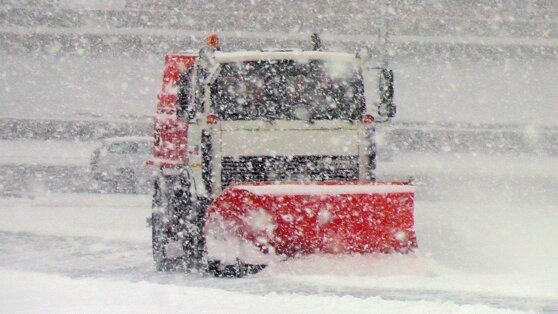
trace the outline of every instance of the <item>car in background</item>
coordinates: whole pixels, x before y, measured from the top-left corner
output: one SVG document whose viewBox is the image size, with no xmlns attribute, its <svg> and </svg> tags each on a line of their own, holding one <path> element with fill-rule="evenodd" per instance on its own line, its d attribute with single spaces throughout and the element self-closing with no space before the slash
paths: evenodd
<svg viewBox="0 0 558 314">
<path fill-rule="evenodd" d="M 152 155 L 152 137 L 140 137 L 128 136 L 126 137 L 120 137 L 108 138 L 102 141 L 101 146 L 94 150 L 90 163 L 91 174 L 96 184 L 96 188 L 102 191 L 125 193 L 146 193 L 150 188 L 153 177 L 153 169 L 147 166 L 146 162 Z"/>
</svg>

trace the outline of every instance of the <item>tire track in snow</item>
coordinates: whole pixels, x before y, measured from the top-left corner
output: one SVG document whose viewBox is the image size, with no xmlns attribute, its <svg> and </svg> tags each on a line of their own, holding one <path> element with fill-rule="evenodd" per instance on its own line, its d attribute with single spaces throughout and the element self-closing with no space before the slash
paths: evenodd
<svg viewBox="0 0 558 314">
<path fill-rule="evenodd" d="M 113 241 L 92 237 L 70 237 L 32 234 L 34 233 L 0 231 L 0 267 L 14 270 L 56 274 L 77 278 L 104 278 L 136 282 L 143 281 L 172 285 L 221 289 L 226 291 L 264 295 L 271 293 L 330 296 L 351 296 L 359 298 L 379 297 L 386 300 L 405 301 L 451 302 L 461 305 L 471 305 L 480 304 L 497 308 L 531 311 L 542 313 L 558 313 L 558 299 L 526 297 L 511 297 L 477 293 L 434 290 L 365 288 L 337 287 L 296 283 L 285 279 L 255 276 L 241 279 L 219 279 L 195 274 L 155 272 L 151 258 L 151 248 L 149 244 L 139 242 Z"/>
</svg>

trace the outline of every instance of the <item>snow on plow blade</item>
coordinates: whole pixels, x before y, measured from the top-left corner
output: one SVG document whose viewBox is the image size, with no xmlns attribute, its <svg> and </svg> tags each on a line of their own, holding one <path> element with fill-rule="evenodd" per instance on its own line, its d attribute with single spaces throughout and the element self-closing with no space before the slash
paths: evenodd
<svg viewBox="0 0 558 314">
<path fill-rule="evenodd" d="M 217 224 L 229 234 L 250 241 L 264 253 L 269 253 L 288 257 L 300 254 L 325 253 L 377 253 L 408 252 L 417 246 L 414 224 L 414 186 L 404 183 L 321 182 L 312 184 L 298 183 L 283 183 L 279 184 L 255 183 L 231 186 L 215 199 L 208 209 L 208 222 L 205 233 L 212 233 L 211 227 Z"/>
</svg>

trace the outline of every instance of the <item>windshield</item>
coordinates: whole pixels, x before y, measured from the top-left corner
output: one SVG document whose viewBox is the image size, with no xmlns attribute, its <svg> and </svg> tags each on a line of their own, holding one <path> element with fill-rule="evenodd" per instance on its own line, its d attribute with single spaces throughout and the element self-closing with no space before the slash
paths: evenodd
<svg viewBox="0 0 558 314">
<path fill-rule="evenodd" d="M 358 65 L 344 62 L 335 62 L 316 60 L 304 63 L 288 60 L 275 61 L 271 60 L 239 63 L 232 63 L 222 64 L 219 74 L 212 86 L 212 100 L 214 113 L 222 120 L 256 120 L 260 119 L 311 120 L 343 119 L 350 120 L 355 120 L 361 117 L 365 110 L 364 89 L 360 72 Z"/>
</svg>

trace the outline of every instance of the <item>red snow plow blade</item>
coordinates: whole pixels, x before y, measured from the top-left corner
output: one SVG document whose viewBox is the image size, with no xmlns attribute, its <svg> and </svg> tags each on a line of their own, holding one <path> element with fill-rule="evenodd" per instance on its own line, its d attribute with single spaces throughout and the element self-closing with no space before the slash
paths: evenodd
<svg viewBox="0 0 558 314">
<path fill-rule="evenodd" d="M 242 184 L 228 187 L 221 195 L 217 197 L 208 209 L 208 228 L 216 222 L 230 234 L 250 241 L 264 253 L 272 253 L 289 257 L 301 254 L 324 253 L 377 253 L 407 252 L 418 246 L 414 229 L 414 186 L 406 183 L 352 182 L 320 182 L 311 184 L 299 183 L 283 183 L 279 184 L 257 183 Z"/>
</svg>

